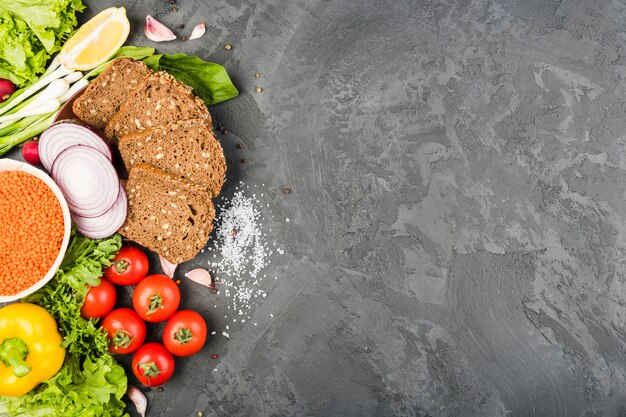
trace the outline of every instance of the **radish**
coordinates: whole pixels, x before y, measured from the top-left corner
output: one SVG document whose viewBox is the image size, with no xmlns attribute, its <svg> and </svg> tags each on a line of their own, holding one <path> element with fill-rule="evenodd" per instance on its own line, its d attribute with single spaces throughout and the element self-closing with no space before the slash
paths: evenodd
<svg viewBox="0 0 626 417">
<path fill-rule="evenodd" d="M 41 161 L 39 156 L 38 145 L 38 141 L 34 140 L 30 140 L 25 142 L 22 148 L 22 155 L 25 161 L 32 165 L 40 165 Z"/>
<path fill-rule="evenodd" d="M 14 84 L 10 81 L 5 79 L 0 79 L 0 103 L 4 102 L 5 101 L 12 95 L 15 90 L 16 89 Z"/>
</svg>

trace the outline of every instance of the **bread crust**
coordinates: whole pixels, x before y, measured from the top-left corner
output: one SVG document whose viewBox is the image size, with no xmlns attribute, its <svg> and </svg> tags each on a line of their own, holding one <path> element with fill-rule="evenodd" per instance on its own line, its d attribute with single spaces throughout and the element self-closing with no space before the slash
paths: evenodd
<svg viewBox="0 0 626 417">
<path fill-rule="evenodd" d="M 116 145 L 120 136 L 164 124 L 171 121 L 197 117 L 203 119 L 209 128 L 213 126 L 206 104 L 192 94 L 191 88 L 177 80 L 173 76 L 161 71 L 152 74 L 144 79 L 137 88 L 133 90 L 128 99 L 106 125 L 104 133 Z"/>
<path fill-rule="evenodd" d="M 72 107 L 73 112 L 81 120 L 96 128 L 101 129 L 105 127 L 107 123 L 121 107 L 135 88 L 140 84 L 142 80 L 151 74 L 151 70 L 142 62 L 127 58 L 120 58 L 115 60 L 92 82 L 86 88 L 82 95 L 75 100 Z"/>
<path fill-rule="evenodd" d="M 208 189 L 213 197 L 219 194 L 224 183 L 226 171 L 226 163 L 223 150 L 219 142 L 207 127 L 202 119 L 196 118 L 176 121 L 157 127 L 125 135 L 120 138 L 118 145 L 119 150 L 127 170 L 140 163 L 148 163 L 175 176 L 189 180 Z"/>
<path fill-rule="evenodd" d="M 210 195 L 207 190 L 190 181 L 178 178 L 148 164 L 137 164 L 131 169 L 126 186 L 128 198 L 128 217 L 118 232 L 122 235 L 156 252 L 172 263 L 178 264 L 194 258 L 206 243 L 212 230 L 215 211 Z"/>
</svg>

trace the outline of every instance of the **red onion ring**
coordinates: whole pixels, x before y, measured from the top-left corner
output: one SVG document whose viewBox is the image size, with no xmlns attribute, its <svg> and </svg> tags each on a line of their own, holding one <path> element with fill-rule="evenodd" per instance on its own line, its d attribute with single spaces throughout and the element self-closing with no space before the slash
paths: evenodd
<svg viewBox="0 0 626 417">
<path fill-rule="evenodd" d="M 61 152 L 71 146 L 82 145 L 88 146 L 97 150 L 104 154 L 112 162 L 112 154 L 108 144 L 95 132 L 89 128 L 71 121 L 63 121 L 53 125 L 41 134 L 38 144 L 38 148 L 41 161 L 45 169 L 50 172 L 54 161 Z"/>
<path fill-rule="evenodd" d="M 111 162 L 102 153 L 91 147 L 80 145 L 75 145 L 66 149 L 59 154 L 52 165 L 51 175 L 63 193 L 70 209 L 73 213 L 83 217 L 96 217 L 100 216 L 110 209 L 118 198 L 120 185 L 118 176 Z"/>
<path fill-rule="evenodd" d="M 125 222 L 127 215 L 127 196 L 124 188 L 120 185 L 118 197 L 112 207 L 102 215 L 97 217 L 84 217 L 74 214 L 72 216 L 73 221 L 77 227 L 79 232 L 84 236 L 93 239 L 102 239 L 110 236 L 116 232 Z"/>
</svg>

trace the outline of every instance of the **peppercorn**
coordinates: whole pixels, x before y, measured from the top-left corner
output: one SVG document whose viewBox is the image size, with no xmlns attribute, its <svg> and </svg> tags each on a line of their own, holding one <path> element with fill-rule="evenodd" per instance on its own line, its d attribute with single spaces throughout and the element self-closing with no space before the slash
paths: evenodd
<svg viewBox="0 0 626 417">
<path fill-rule="evenodd" d="M 243 149 L 244 147 L 245 146 L 241 143 L 240 143 L 235 146 L 239 149 Z"/>
</svg>

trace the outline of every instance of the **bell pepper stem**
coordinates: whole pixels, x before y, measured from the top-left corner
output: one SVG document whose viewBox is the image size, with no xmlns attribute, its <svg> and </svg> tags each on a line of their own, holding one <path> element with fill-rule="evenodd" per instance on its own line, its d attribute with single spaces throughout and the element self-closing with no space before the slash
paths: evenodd
<svg viewBox="0 0 626 417">
<path fill-rule="evenodd" d="M 0 347 L 0 359 L 4 364 L 5 366 L 13 368 L 13 373 L 18 377 L 22 377 L 30 373 L 31 368 L 25 361 L 29 351 L 27 346 L 21 338 L 10 338 L 4 340 Z"/>
</svg>

